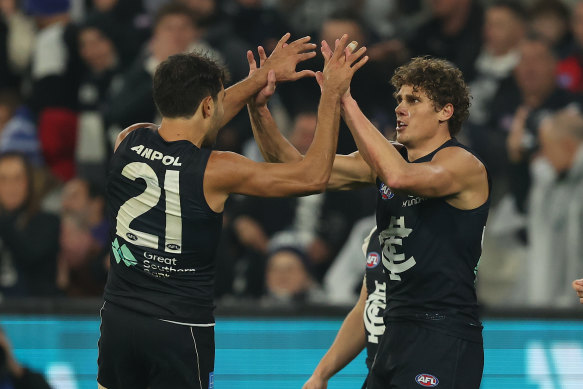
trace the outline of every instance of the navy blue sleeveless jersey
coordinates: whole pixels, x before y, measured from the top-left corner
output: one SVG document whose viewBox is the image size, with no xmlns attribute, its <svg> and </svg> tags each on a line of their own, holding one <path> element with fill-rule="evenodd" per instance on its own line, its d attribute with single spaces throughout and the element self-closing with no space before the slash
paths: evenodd
<svg viewBox="0 0 583 389">
<path fill-rule="evenodd" d="M 489 208 L 489 198 L 484 204 L 473 210 L 460 210 L 448 204 L 444 198 L 429 198 L 393 193 L 387 185 L 377 180 L 379 195 L 377 205 L 377 225 L 382 246 L 382 261 L 387 277 L 387 309 L 385 313 L 385 322 L 397 320 L 415 320 L 452 335 L 470 340 L 481 341 L 481 330 L 475 286 L 475 280 Z M 475 153 L 461 144 L 455 139 L 450 139 L 436 150 L 412 163 L 429 162 L 438 151 L 447 147 L 460 147 L 475 155 Z M 407 159 L 404 147 L 400 152 Z"/>
<path fill-rule="evenodd" d="M 385 325 L 383 321 L 383 316 L 386 306 L 386 276 L 382 264 L 381 257 L 382 253 L 380 244 L 378 231 L 376 226 L 364 241 L 363 249 L 366 259 L 365 279 L 367 292 L 367 299 L 365 304 L 364 317 L 364 323 L 366 338 L 367 355 L 366 362 L 368 368 L 370 369 L 374 360 L 380 340 L 385 330 Z"/>
<path fill-rule="evenodd" d="M 105 300 L 119 306 L 162 319 L 197 324 L 213 323 L 214 258 L 222 226 L 222 215 L 212 211 L 206 202 L 203 191 L 203 179 L 206 166 L 211 150 L 198 148 L 186 140 L 167 142 L 154 129 L 141 128 L 133 131 L 122 141 L 112 158 L 108 174 L 107 195 L 108 214 L 111 234 L 110 269 L 104 295 Z"/>
</svg>

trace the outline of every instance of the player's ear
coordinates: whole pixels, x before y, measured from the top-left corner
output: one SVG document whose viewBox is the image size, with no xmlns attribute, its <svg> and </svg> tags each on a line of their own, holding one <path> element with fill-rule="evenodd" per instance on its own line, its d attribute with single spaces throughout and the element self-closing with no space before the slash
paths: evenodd
<svg viewBox="0 0 583 389">
<path fill-rule="evenodd" d="M 440 122 L 441 121 L 446 121 L 450 119 L 453 116 L 454 112 L 454 108 L 452 104 L 451 103 L 447 103 L 438 113 Z"/>
<path fill-rule="evenodd" d="M 207 96 L 202 100 L 201 105 L 202 112 L 203 116 L 203 118 L 207 118 L 211 116 L 214 110 L 214 101 L 212 97 L 211 96 Z"/>
</svg>

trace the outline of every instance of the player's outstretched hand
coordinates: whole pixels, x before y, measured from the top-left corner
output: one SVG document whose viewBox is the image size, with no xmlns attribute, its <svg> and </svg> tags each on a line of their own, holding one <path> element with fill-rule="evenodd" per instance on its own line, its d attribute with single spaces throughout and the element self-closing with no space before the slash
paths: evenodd
<svg viewBox="0 0 583 389">
<path fill-rule="evenodd" d="M 572 286 L 573 288 L 576 292 L 578 297 L 579 297 L 581 304 L 583 304 L 583 279 L 580 279 L 573 281 Z"/>
<path fill-rule="evenodd" d="M 307 36 L 288 43 L 287 42 L 292 34 L 286 33 L 279 41 L 271 54 L 259 65 L 270 70 L 274 70 L 276 78 L 279 82 L 290 81 L 294 81 L 304 77 L 311 77 L 315 76 L 315 72 L 308 70 L 296 71 L 296 67 L 298 63 L 312 58 L 316 55 L 315 49 L 316 45 L 310 42 L 311 37 Z"/>
<path fill-rule="evenodd" d="M 368 60 L 368 56 L 363 56 L 367 47 L 361 47 L 358 51 L 353 51 L 358 43 L 352 42 L 347 48 L 348 35 L 344 34 L 340 39 L 336 41 L 334 52 L 327 58 L 325 57 L 325 64 L 323 72 L 316 74 L 316 79 L 321 86 L 322 90 L 328 90 L 334 93 L 339 93 L 341 96 L 348 91 L 352 77 L 356 71 L 362 67 Z"/>
<path fill-rule="evenodd" d="M 266 105 L 270 97 L 274 94 L 276 86 L 276 77 L 275 72 L 272 68 L 268 73 L 266 86 L 260 90 L 257 94 L 250 99 L 249 103 L 257 107 L 264 106 Z M 247 52 L 247 56 L 249 67 L 249 75 L 253 74 L 258 68 L 253 54 L 250 50 Z M 258 46 L 258 51 L 260 62 L 260 67 L 263 67 L 265 62 L 267 58 L 264 50 L 262 46 Z"/>
<path fill-rule="evenodd" d="M 312 375 L 309 380 L 305 383 L 302 389 L 326 389 L 327 387 L 327 381 Z"/>
</svg>

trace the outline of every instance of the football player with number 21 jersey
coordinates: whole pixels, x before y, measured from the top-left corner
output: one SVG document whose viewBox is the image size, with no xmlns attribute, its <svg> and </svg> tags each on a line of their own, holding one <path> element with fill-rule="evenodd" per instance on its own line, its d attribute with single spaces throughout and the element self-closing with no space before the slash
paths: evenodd
<svg viewBox="0 0 583 389">
<path fill-rule="evenodd" d="M 216 63 L 202 55 L 194 53 L 173 55 L 156 67 L 153 83 L 153 98 L 163 118 L 159 126 L 141 123 L 131 126 L 118 135 L 108 174 L 107 200 L 111 232 L 110 270 L 104 294 L 104 303 L 101 313 L 98 365 L 98 387 L 110 389 L 145 389 L 192 388 L 205 389 L 214 387 L 214 319 L 213 315 L 214 259 L 222 224 L 222 212 L 228 196 L 233 193 L 267 197 L 303 195 L 321 191 L 328 181 L 336 148 L 340 115 L 340 99 L 348 88 L 353 75 L 367 60 L 364 47 L 353 53 L 352 46 L 347 47 L 347 35 L 342 37 L 322 72 L 295 71 L 296 63 L 315 56 L 314 46 L 306 36 L 288 44 L 289 34 L 285 34 L 261 69 L 241 82 L 224 90 L 225 72 Z M 215 141 L 218 130 L 238 112 L 249 98 L 274 88 L 276 81 L 294 80 L 305 76 L 315 76 L 323 85 L 314 140 L 304 160 L 286 164 L 256 163 L 234 153 L 213 151 L 209 148 Z"/>
</svg>

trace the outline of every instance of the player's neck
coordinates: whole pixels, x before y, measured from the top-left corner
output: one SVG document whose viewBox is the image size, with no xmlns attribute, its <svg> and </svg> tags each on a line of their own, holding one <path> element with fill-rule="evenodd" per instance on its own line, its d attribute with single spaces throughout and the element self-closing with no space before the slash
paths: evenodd
<svg viewBox="0 0 583 389">
<path fill-rule="evenodd" d="M 410 161 L 414 161 L 424 156 L 429 154 L 438 148 L 448 140 L 452 138 L 448 131 L 447 133 L 440 132 L 434 136 L 421 142 L 406 145 L 408 160 Z"/>
<path fill-rule="evenodd" d="M 177 118 L 162 118 L 162 120 L 158 132 L 163 139 L 169 142 L 181 140 L 188 140 L 196 146 L 200 148 L 206 135 L 205 127 L 196 115 L 189 119 Z"/>
</svg>

